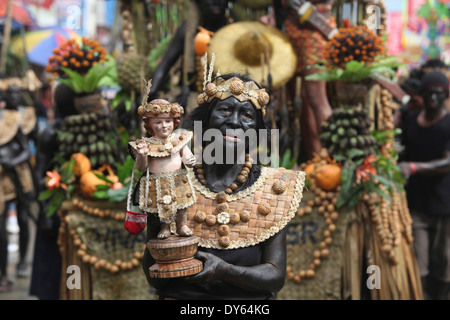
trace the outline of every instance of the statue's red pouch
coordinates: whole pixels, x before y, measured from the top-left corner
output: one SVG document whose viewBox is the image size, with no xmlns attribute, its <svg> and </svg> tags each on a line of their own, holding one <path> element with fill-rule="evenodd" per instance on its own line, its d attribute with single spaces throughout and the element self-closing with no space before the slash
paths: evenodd
<svg viewBox="0 0 450 320">
<path fill-rule="evenodd" d="M 134 235 L 136 235 L 143 231 L 145 229 L 147 222 L 147 213 L 134 212 L 127 210 L 126 215 L 124 226 L 127 231 Z"/>
</svg>

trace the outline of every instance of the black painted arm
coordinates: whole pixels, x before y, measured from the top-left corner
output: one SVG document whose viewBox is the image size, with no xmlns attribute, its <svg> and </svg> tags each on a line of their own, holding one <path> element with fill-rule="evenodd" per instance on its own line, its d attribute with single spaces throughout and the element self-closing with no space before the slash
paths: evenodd
<svg viewBox="0 0 450 320">
<path fill-rule="evenodd" d="M 450 150 L 445 152 L 443 158 L 427 162 L 401 162 L 398 164 L 400 168 L 402 173 L 405 177 L 409 177 L 412 174 L 436 175 L 440 174 L 444 174 L 450 172 Z"/>
<path fill-rule="evenodd" d="M 218 280 L 227 282 L 246 291 L 256 292 L 275 293 L 281 290 L 285 282 L 286 270 L 286 230 L 284 229 L 270 238 L 263 243 L 263 255 L 261 264 L 256 266 L 248 267 L 237 266 L 227 263 L 221 259 L 211 254 L 198 251 L 196 257 L 204 262 L 204 270 L 196 275 L 187 278 L 187 281 L 206 283 Z"/>
</svg>

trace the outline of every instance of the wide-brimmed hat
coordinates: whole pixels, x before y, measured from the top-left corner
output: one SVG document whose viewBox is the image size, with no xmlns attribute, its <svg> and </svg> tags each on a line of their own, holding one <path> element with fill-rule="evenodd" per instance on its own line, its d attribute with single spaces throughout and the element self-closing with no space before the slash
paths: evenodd
<svg viewBox="0 0 450 320">
<path fill-rule="evenodd" d="M 208 52 L 210 57 L 212 53 L 216 54 L 214 69 L 216 74 L 219 70 L 221 74 L 230 73 L 236 73 L 247 75 L 258 82 L 267 82 L 269 69 L 272 78 L 272 86 L 276 88 L 287 82 L 294 75 L 296 64 L 296 56 L 293 48 L 287 36 L 279 30 L 274 27 L 258 22 L 250 21 L 252 22 L 238 22 L 230 24 L 218 30 L 212 38 Z"/>
</svg>

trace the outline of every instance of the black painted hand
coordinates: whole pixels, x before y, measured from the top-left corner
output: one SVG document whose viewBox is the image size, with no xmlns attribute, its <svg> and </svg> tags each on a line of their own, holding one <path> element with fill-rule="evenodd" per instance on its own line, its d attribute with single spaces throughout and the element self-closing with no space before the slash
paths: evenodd
<svg viewBox="0 0 450 320">
<path fill-rule="evenodd" d="M 192 276 L 186 277 L 185 280 L 190 282 L 205 283 L 209 283 L 218 279 L 220 275 L 219 269 L 225 262 L 221 259 L 212 254 L 199 251 L 197 251 L 195 257 L 203 262 L 203 270 L 199 273 Z"/>
</svg>

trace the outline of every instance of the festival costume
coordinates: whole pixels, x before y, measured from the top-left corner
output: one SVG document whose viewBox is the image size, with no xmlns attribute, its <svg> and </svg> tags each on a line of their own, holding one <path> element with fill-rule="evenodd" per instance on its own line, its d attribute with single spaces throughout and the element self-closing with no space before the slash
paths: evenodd
<svg viewBox="0 0 450 320">
<path fill-rule="evenodd" d="M 264 254 L 264 241 L 279 233 L 294 216 L 300 204 L 305 181 L 305 173 L 281 168 L 270 168 L 253 165 L 247 180 L 240 189 L 233 193 L 224 196 L 222 192 L 213 192 L 202 184 L 194 169 L 189 169 L 189 175 L 192 179 L 197 200 L 195 204 L 188 208 L 188 226 L 200 239 L 198 250 L 211 253 L 228 263 L 238 266 L 252 267 L 260 264 Z M 177 299 L 193 299 L 197 300 L 210 299 L 228 299 L 263 300 L 274 299 L 273 293 L 265 292 L 251 292 L 240 289 L 223 281 L 216 281 L 206 284 L 202 284 L 187 282 L 180 277 L 172 280 L 158 293 L 162 299 L 168 298 Z M 220 223 L 225 215 L 217 211 L 220 204 L 216 201 L 225 198 L 228 209 L 229 219 L 228 223 Z M 215 216 L 217 222 L 210 227 L 205 221 L 199 222 L 200 213 Z M 224 246 L 228 241 L 220 235 L 224 225 L 230 227 L 229 239 L 229 246 Z M 239 221 L 236 222 L 237 217 L 235 213 L 239 214 Z M 247 210 L 249 219 L 244 217 Z"/>
<path fill-rule="evenodd" d="M 285 22 L 286 33 L 290 40 L 295 50 L 297 57 L 297 63 L 296 72 L 301 75 L 306 75 L 308 70 L 308 66 L 312 66 L 320 62 L 320 60 L 324 60 L 324 49 L 327 43 L 327 39 L 316 29 L 308 24 L 308 22 L 300 23 L 297 12 L 292 9 L 289 9 L 287 18 Z M 328 21 L 331 25 L 335 25 L 334 18 L 331 17 L 331 6 L 330 1 L 316 0 L 312 0 L 311 3 L 316 7 L 318 12 L 324 15 L 329 19 Z"/>
<path fill-rule="evenodd" d="M 21 129 L 22 119 L 21 114 L 17 111 L 8 109 L 0 111 L 0 148 L 5 150 L 8 148 L 7 144 L 13 141 L 14 138 Z M 27 162 L 24 162 L 15 166 L 14 170 L 16 173 L 23 193 L 28 193 L 33 191 L 33 182 L 31 170 Z M 8 172 L 3 168 L 0 173 L 0 182 L 4 201 L 9 201 L 15 199 L 17 195 L 15 184 Z"/>
</svg>

